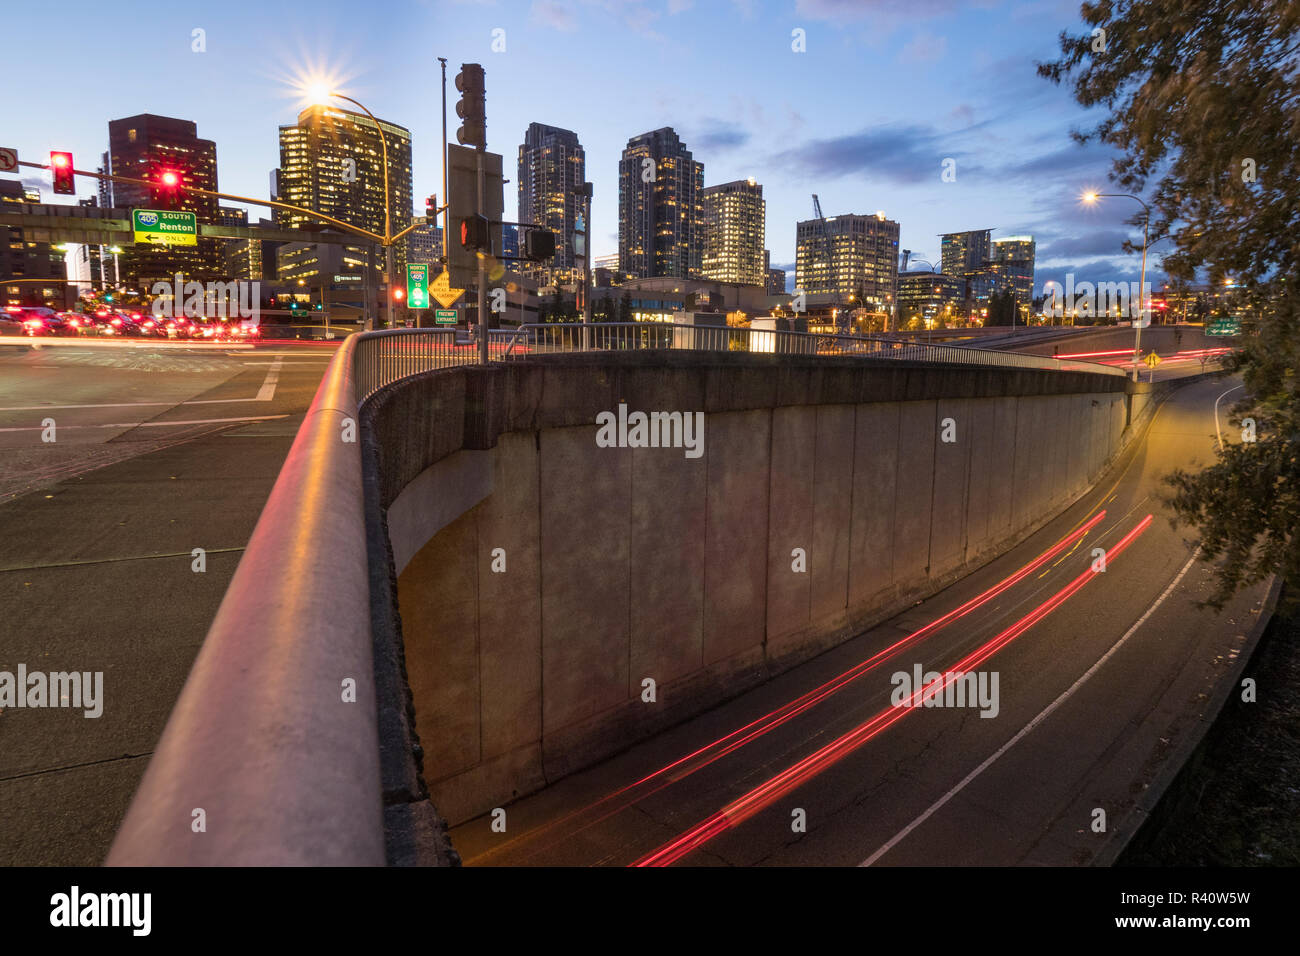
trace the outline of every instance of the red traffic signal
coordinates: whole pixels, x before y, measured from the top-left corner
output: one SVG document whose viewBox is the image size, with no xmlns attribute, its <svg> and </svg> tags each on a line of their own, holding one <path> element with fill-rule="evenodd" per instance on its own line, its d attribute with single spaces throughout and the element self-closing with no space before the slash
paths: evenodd
<svg viewBox="0 0 1300 956">
<path fill-rule="evenodd" d="M 180 207 L 182 177 L 178 171 L 168 168 L 161 168 L 156 171 L 153 177 L 153 183 L 150 188 L 151 203 L 158 207 L 173 210 Z"/>
<path fill-rule="evenodd" d="M 53 191 L 57 194 L 75 194 L 74 173 L 74 167 L 72 153 L 64 151 L 50 151 L 50 166 L 52 175 Z"/>
<path fill-rule="evenodd" d="M 488 220 L 479 214 L 462 218 L 460 231 L 462 248 L 481 250 L 490 248 L 489 227 Z"/>
<path fill-rule="evenodd" d="M 405 296 L 405 290 L 399 287 L 393 289 L 392 294 L 394 301 L 401 301 Z"/>
</svg>

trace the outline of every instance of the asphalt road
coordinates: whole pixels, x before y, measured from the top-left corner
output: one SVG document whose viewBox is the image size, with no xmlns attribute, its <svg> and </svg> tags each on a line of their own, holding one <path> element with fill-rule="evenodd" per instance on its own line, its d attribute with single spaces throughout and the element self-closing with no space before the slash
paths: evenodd
<svg viewBox="0 0 1300 956">
<path fill-rule="evenodd" d="M 1257 620 L 1264 588 L 1244 593 L 1221 614 L 1194 607 L 1209 591 L 1210 568 L 1194 558 L 1186 529 L 1173 529 L 1157 494 L 1169 469 L 1209 462 L 1216 439 L 1216 401 L 1237 383 L 1213 380 L 1183 386 L 1161 407 L 1144 439 L 1134 443 L 1090 493 L 1016 548 L 925 603 L 752 691 L 604 762 L 506 806 L 505 832 L 494 832 L 489 815 L 452 829 L 452 841 L 468 865 L 621 865 L 653 862 L 698 865 L 1084 865 L 1095 859 L 1118 828 L 1132 822 L 1135 802 L 1204 713 L 1207 701 Z M 978 707 L 893 707 L 895 672 L 946 671 L 974 653 L 960 669 L 998 675 L 997 716 L 981 717 Z M 788 720 L 778 711 L 874 656 L 885 658 Z M 1108 551 L 1105 573 L 1093 572 L 1094 547 Z M 1238 390 L 1217 406 L 1227 441 L 1226 413 Z"/>
<path fill-rule="evenodd" d="M 268 344 L 245 352 L 210 346 L 193 349 L 0 346 L 0 670 L 103 672 L 102 716 L 88 719 L 81 710 L 4 708 L 0 718 L 0 865 L 96 865 L 105 855 L 333 351 L 332 346 Z M 195 547 L 206 551 L 206 571 L 193 571 Z"/>
</svg>

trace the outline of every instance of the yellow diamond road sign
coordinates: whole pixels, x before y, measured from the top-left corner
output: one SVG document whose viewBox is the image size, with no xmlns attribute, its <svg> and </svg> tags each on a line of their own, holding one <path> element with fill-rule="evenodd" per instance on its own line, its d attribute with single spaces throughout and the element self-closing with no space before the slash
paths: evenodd
<svg viewBox="0 0 1300 956">
<path fill-rule="evenodd" d="M 451 287 L 448 273 L 444 269 L 429 285 L 429 293 L 444 309 L 449 308 L 464 294 L 465 289 L 455 289 Z"/>
<path fill-rule="evenodd" d="M 1142 361 L 1150 368 L 1154 370 L 1161 362 L 1160 356 L 1153 352 L 1147 355 Z"/>
</svg>

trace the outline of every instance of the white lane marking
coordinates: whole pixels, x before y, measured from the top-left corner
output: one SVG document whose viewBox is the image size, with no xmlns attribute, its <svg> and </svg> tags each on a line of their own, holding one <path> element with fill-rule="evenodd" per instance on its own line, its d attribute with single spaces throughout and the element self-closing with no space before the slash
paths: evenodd
<svg viewBox="0 0 1300 956">
<path fill-rule="evenodd" d="M 930 817 L 1049 716 L 1095 674 L 1148 619 L 1169 596 L 1198 558 L 1201 549 L 1198 545 L 1182 569 L 1156 600 L 1116 643 L 1061 695 L 1045 708 L 1014 736 L 912 822 L 883 845 L 859 865 L 870 866 L 887 853 Z"/>
<path fill-rule="evenodd" d="M 1244 387 L 1244 383 L 1233 387 L 1227 390 L 1216 399 L 1214 410 L 1216 429 L 1216 436 L 1218 441 L 1219 449 L 1222 450 L 1224 446 L 1221 433 L 1219 421 L 1219 403 L 1224 396 L 1233 391 Z"/>
<path fill-rule="evenodd" d="M 150 407 L 169 407 L 194 404 L 228 404 L 250 402 L 266 402 L 272 400 L 277 385 L 281 359 L 271 363 L 244 363 L 248 364 L 270 364 L 271 366 L 256 397 L 235 399 L 188 400 L 178 402 L 147 402 L 76 404 L 0 407 L 0 412 L 17 411 L 34 411 L 72 409 L 114 408 L 133 407 L 139 408 Z"/>
<path fill-rule="evenodd" d="M 0 407 L 0 411 L 31 411 L 63 409 L 98 408 L 137 407 L 152 407 L 169 406 L 176 403 L 152 402 L 134 402 L 128 403 L 80 404 Z"/>
<path fill-rule="evenodd" d="M 275 392 L 283 358 L 276 358 L 268 370 L 267 375 L 255 399 L 257 401 L 271 401 Z"/>
<path fill-rule="evenodd" d="M 253 344 L 223 344 L 160 340 L 98 339 L 87 337 L 70 337 L 62 339 L 55 337 L 42 337 L 39 341 L 30 336 L 13 336 L 0 334 L 0 345 L 27 345 L 35 349 L 51 347 L 101 349 L 188 350 L 198 352 L 234 349 L 243 351 L 254 349 Z"/>
<path fill-rule="evenodd" d="M 288 418 L 287 414 L 282 415 L 250 416 L 197 420 L 131 422 L 88 425 L 58 425 L 60 430 L 146 427 L 164 427 L 260 421 L 276 420 Z M 0 428 L 0 432 L 44 431 L 41 426 L 30 426 L 28 427 L 12 427 Z"/>
</svg>

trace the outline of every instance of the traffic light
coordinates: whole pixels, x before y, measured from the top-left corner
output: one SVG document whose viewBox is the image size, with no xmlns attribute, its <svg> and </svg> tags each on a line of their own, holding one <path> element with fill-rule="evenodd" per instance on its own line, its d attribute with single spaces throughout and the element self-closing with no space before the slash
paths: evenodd
<svg viewBox="0 0 1300 956">
<path fill-rule="evenodd" d="M 486 150 L 485 89 L 484 69 L 479 64 L 462 64 L 462 69 L 455 79 L 456 88 L 462 95 L 456 106 L 457 115 L 462 119 L 463 124 L 457 131 L 457 140 L 462 145 L 474 147 L 481 150 Z"/>
<path fill-rule="evenodd" d="M 524 257 L 531 260 L 540 261 L 549 260 L 555 256 L 555 236 L 552 231 L 540 229 L 533 229 L 525 234 L 525 242 Z"/>
<path fill-rule="evenodd" d="M 436 193 L 426 198 L 426 216 L 431 224 L 436 221 L 437 201 Z"/>
<path fill-rule="evenodd" d="M 182 178 L 179 172 L 170 168 L 160 168 L 153 175 L 150 190 L 150 196 L 151 204 L 158 208 L 173 210 L 180 208 Z"/>
<path fill-rule="evenodd" d="M 465 217 L 461 220 L 460 231 L 461 244 L 463 248 L 478 250 L 486 250 L 490 248 L 489 224 L 487 219 L 479 214 Z"/>
<path fill-rule="evenodd" d="M 50 151 L 50 166 L 52 175 L 53 191 L 57 194 L 75 194 L 74 173 L 74 167 L 72 153 L 64 151 Z"/>
</svg>

